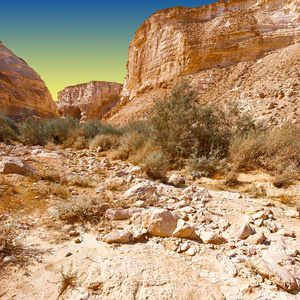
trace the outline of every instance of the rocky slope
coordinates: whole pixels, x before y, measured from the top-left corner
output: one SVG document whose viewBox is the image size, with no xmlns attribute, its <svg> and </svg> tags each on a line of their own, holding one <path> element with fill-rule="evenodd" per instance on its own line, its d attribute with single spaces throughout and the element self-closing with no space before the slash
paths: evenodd
<svg viewBox="0 0 300 300">
<path fill-rule="evenodd" d="M 67 87 L 62 91 L 58 93 L 58 99 L 57 103 L 60 116 L 65 116 L 69 115 L 75 118 L 85 120 L 94 120 L 99 119 L 119 102 L 120 98 L 120 93 L 122 88 L 121 84 L 113 82 L 91 81 L 92 82 Z"/>
<path fill-rule="evenodd" d="M 146 177 L 141 168 L 122 161 L 114 161 L 107 158 L 108 153 L 88 150 L 57 149 L 49 150 L 40 146 L 7 145 L 0 143 L 1 166 L 0 171 L 0 229 L 17 226 L 19 237 L 23 237 L 21 246 L 11 251 L 0 252 L 0 294 L 3 299 L 108 299 L 160 300 L 165 299 L 226 299 L 230 300 L 275 299 L 298 300 L 300 295 L 300 238 L 299 211 L 295 210 L 299 202 L 299 181 L 287 189 L 274 187 L 268 178 L 259 174 L 240 174 L 240 179 L 248 188 L 248 193 L 216 190 L 216 185 L 204 178 L 194 182 L 185 172 L 169 174 L 168 184 L 153 181 Z M 29 165 L 38 171 L 58 174 L 63 181 L 54 183 L 46 180 L 32 180 L 25 171 Z M 74 223 L 69 223 L 67 218 L 57 218 L 73 212 L 91 217 Z M 16 164 L 19 169 L 5 168 Z M 90 183 L 83 187 L 83 179 Z M 99 210 L 93 210 L 92 201 Z M 255 188 L 258 193 L 250 195 Z M 12 186 L 16 191 L 10 194 Z"/>
<path fill-rule="evenodd" d="M 30 110 L 34 110 L 36 115 L 43 117 L 53 117 L 58 116 L 57 108 L 55 103 L 52 98 L 50 93 L 45 84 L 37 73 L 27 65 L 25 61 L 15 55 L 0 42 L 0 99 L 1 111 L 7 111 L 11 116 L 18 117 L 23 112 Z"/>
<path fill-rule="evenodd" d="M 156 12 L 137 30 L 136 35 L 129 46 L 129 57 L 127 65 L 127 75 L 122 93 L 122 101 L 107 117 L 116 122 L 131 117 L 139 117 L 154 103 L 155 99 L 163 94 L 170 87 L 178 82 L 178 77 L 187 77 L 197 91 L 202 101 L 236 101 L 249 110 L 256 112 L 258 117 L 272 119 L 276 122 L 280 122 L 284 119 L 296 119 L 299 107 L 298 101 L 300 80 L 299 76 L 300 4 L 299 0 L 248 0 L 244 1 L 236 0 L 221 0 L 210 5 L 196 8 L 175 7 Z M 290 102 L 295 104 L 290 110 L 281 107 L 288 106 Z M 271 104 L 275 109 L 270 113 L 266 108 Z M 262 112 L 257 111 L 257 102 L 259 102 Z"/>
</svg>

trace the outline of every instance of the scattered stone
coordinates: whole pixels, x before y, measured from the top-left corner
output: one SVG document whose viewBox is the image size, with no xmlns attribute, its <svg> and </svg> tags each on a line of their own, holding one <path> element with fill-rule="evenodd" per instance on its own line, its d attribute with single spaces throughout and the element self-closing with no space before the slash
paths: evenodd
<svg viewBox="0 0 300 300">
<path fill-rule="evenodd" d="M 254 224 L 258 227 L 259 227 L 263 226 L 264 222 L 264 220 L 262 219 L 258 219 L 254 221 Z"/>
<path fill-rule="evenodd" d="M 265 233 L 258 233 L 260 234 L 255 234 L 250 236 L 250 237 L 247 238 L 247 242 L 250 244 L 256 245 L 260 244 L 264 244 L 266 240 L 266 238 L 264 234 Z"/>
<path fill-rule="evenodd" d="M 142 212 L 143 210 L 142 208 L 132 207 L 131 208 L 125 209 L 107 209 L 106 212 L 106 218 L 110 219 L 111 220 L 124 220 L 130 218 L 136 213 Z"/>
<path fill-rule="evenodd" d="M 168 183 L 173 185 L 177 186 L 181 184 L 185 183 L 185 179 L 183 174 L 177 175 L 179 174 L 173 174 L 169 177 L 168 182 Z"/>
<path fill-rule="evenodd" d="M 147 206 L 145 201 L 143 200 L 139 200 L 135 202 L 134 205 L 136 207 L 143 207 Z"/>
<path fill-rule="evenodd" d="M 134 233 L 132 237 L 133 240 L 137 240 L 141 238 L 143 236 L 148 233 L 148 230 L 144 228 L 140 229 L 134 232 Z"/>
<path fill-rule="evenodd" d="M 65 257 L 69 257 L 69 256 L 73 255 L 72 252 L 67 252 L 65 256 Z"/>
<path fill-rule="evenodd" d="M 172 234 L 176 228 L 179 217 L 175 214 L 167 210 L 163 209 L 156 209 L 151 215 L 149 221 L 149 225 L 145 228 L 148 228 L 149 233 L 155 236 L 168 237 L 172 236 Z"/>
<path fill-rule="evenodd" d="M 111 232 L 103 237 L 102 241 L 110 244 L 111 243 L 129 243 L 132 235 L 130 232 L 126 231 L 113 231 L 115 232 Z"/>
<path fill-rule="evenodd" d="M 76 237 L 80 235 L 80 233 L 76 231 L 73 230 L 69 232 L 69 236 L 72 237 Z"/>
<path fill-rule="evenodd" d="M 220 263 L 225 267 L 226 271 L 230 273 L 232 275 L 230 276 L 236 277 L 238 273 L 238 271 L 234 264 L 229 258 L 225 256 L 221 256 L 219 259 Z"/>
<path fill-rule="evenodd" d="M 82 243 L 82 238 L 81 237 L 77 237 L 74 242 L 78 244 L 81 243 Z"/>
<path fill-rule="evenodd" d="M 177 226 L 172 235 L 174 237 L 178 237 L 191 239 L 195 239 L 195 240 L 199 239 L 199 238 L 195 232 L 195 229 L 193 225 L 191 225 L 183 220 L 184 219 L 179 219 L 177 222 Z"/>
<path fill-rule="evenodd" d="M 299 212 L 295 210 L 290 209 L 292 210 L 288 210 L 284 212 L 287 217 L 294 218 L 299 218 Z"/>
<path fill-rule="evenodd" d="M 184 253 L 190 256 L 194 256 L 196 253 L 196 252 L 195 248 L 191 247 Z"/>
<path fill-rule="evenodd" d="M 203 242 L 203 243 L 208 244 L 212 244 L 217 245 L 222 244 L 227 242 L 227 240 L 225 238 L 218 234 L 214 232 L 206 231 L 207 232 L 203 231 L 205 232 L 201 232 L 201 238 Z"/>
<path fill-rule="evenodd" d="M 278 231 L 277 233 L 282 236 L 286 237 L 290 237 L 295 238 L 296 236 L 294 231 L 283 228 L 279 230 Z"/>
<path fill-rule="evenodd" d="M 44 158 L 59 159 L 65 159 L 67 158 L 62 155 L 54 152 L 42 152 L 44 153 L 40 153 L 36 155 L 36 156 Z"/>
<path fill-rule="evenodd" d="M 183 207 L 179 210 L 182 212 L 183 212 L 187 214 L 195 213 L 196 212 L 195 208 L 194 208 L 190 206 L 186 206 L 184 207 Z"/>
<path fill-rule="evenodd" d="M 266 211 L 260 211 L 258 212 L 252 216 L 253 220 L 257 220 L 259 219 L 266 220 L 268 217 L 268 215 Z"/>
<path fill-rule="evenodd" d="M 182 244 L 179 249 L 178 252 L 183 252 L 187 251 L 190 247 L 190 244 L 186 242 Z"/>
<path fill-rule="evenodd" d="M 264 253 L 262 257 L 263 260 L 265 264 L 268 269 L 274 276 L 277 284 L 280 286 L 285 290 L 289 292 L 292 292 L 297 289 L 297 284 L 295 279 L 290 272 L 282 267 L 271 258 L 268 254 Z"/>
<path fill-rule="evenodd" d="M 274 233 L 278 231 L 278 228 L 276 224 L 271 220 L 264 220 L 263 223 L 263 225 L 270 229 L 271 232 Z"/>
<path fill-rule="evenodd" d="M 145 181 L 147 182 L 142 182 L 135 185 L 130 188 L 126 191 L 125 190 L 124 196 L 125 198 L 138 197 L 140 197 L 139 198 L 148 196 L 149 197 L 158 197 L 157 188 L 157 186 L 149 181 Z"/>
<path fill-rule="evenodd" d="M 230 227 L 231 225 L 227 220 L 223 219 L 219 219 L 218 224 L 218 228 L 222 229 L 220 230 L 223 231 L 224 231 Z"/>
<path fill-rule="evenodd" d="M 251 235 L 252 231 L 252 229 L 250 225 L 248 224 L 250 223 L 244 223 L 239 229 L 235 235 L 236 239 L 246 239 Z"/>
<path fill-rule="evenodd" d="M 71 194 L 74 196 L 78 196 L 78 192 L 76 191 L 71 191 Z"/>
<path fill-rule="evenodd" d="M 7 264 L 12 263 L 17 261 L 17 258 L 14 256 L 6 256 L 5 258 L 4 256 L 3 263 L 3 264 Z"/>
<path fill-rule="evenodd" d="M 1 161 L 0 164 L 0 174 L 10 174 L 14 173 L 19 174 L 25 176 L 33 176 L 37 174 L 38 170 L 31 166 L 21 159 L 16 157 L 13 157 L 3 156 Z"/>
</svg>

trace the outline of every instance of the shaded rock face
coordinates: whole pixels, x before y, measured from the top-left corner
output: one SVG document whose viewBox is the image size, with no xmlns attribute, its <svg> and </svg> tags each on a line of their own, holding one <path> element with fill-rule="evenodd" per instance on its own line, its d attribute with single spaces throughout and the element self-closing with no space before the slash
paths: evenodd
<svg viewBox="0 0 300 300">
<path fill-rule="evenodd" d="M 87 120 L 94 120 L 101 119 L 101 117 L 115 106 L 119 102 L 122 85 L 118 83 L 111 82 L 95 81 L 90 81 L 92 82 L 67 87 L 62 91 L 58 93 L 58 99 L 57 103 L 59 111 L 60 116 L 65 116 L 69 115 L 74 118 L 78 119 Z"/>
<path fill-rule="evenodd" d="M 178 82 L 178 77 L 187 77 L 193 86 L 198 92 L 201 100 L 206 101 L 209 95 L 209 101 L 240 101 L 244 109 L 252 109 L 257 99 L 268 105 L 275 99 L 295 100 L 299 94 L 299 78 L 297 70 L 299 66 L 300 17 L 299 9 L 300 0 L 228 0 L 221 0 L 210 5 L 196 8 L 175 7 L 156 12 L 137 30 L 136 35 L 129 46 L 129 57 L 127 65 L 127 74 L 122 93 L 122 102 L 107 116 L 115 121 L 123 115 L 127 116 L 140 117 L 154 103 L 154 99 L 161 96 L 169 88 Z M 283 83 L 289 76 L 289 83 Z M 293 63 L 286 64 L 291 58 Z M 286 111 L 285 117 L 292 112 Z M 260 86 L 256 87 L 257 82 L 261 82 Z M 262 79 L 267 80 L 264 85 Z"/>
<path fill-rule="evenodd" d="M 23 113 L 25 113 L 30 110 L 34 110 L 36 115 L 42 117 L 50 117 L 50 118 L 58 116 L 58 113 L 56 105 L 52 98 L 50 93 L 45 84 L 37 73 L 27 65 L 25 61 L 18 57 L 0 42 L 0 103 L 1 107 L 0 110 L 8 112 L 12 117 L 18 117 Z"/>
</svg>

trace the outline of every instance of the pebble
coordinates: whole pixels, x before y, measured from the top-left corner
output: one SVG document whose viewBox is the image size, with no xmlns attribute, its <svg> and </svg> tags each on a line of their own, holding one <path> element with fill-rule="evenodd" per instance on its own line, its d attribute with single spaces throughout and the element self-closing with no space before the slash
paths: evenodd
<svg viewBox="0 0 300 300">
<path fill-rule="evenodd" d="M 196 250 L 192 247 L 190 247 L 185 253 L 190 256 L 194 256 L 196 254 Z"/>
</svg>

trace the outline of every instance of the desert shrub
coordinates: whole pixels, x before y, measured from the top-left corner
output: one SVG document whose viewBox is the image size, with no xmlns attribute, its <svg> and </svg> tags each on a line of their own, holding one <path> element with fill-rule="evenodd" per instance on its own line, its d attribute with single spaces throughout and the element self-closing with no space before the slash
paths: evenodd
<svg viewBox="0 0 300 300">
<path fill-rule="evenodd" d="M 197 109 L 196 105 L 197 101 L 196 93 L 191 90 L 187 82 L 183 81 L 180 85 L 172 89 L 171 93 L 155 104 L 152 118 L 150 122 L 151 126 L 151 137 L 155 142 L 161 146 L 162 150 L 170 155 L 170 157 L 174 159 L 189 156 L 194 142 L 192 135 L 192 126 L 197 122 Z"/>
<path fill-rule="evenodd" d="M 224 158 L 220 157 L 218 151 L 214 151 L 207 156 L 197 157 L 195 155 L 190 158 L 188 163 L 188 167 L 190 174 L 194 177 L 198 177 L 198 178 L 203 176 L 208 177 L 213 177 L 216 175 L 222 175 L 225 173 L 227 166 L 226 162 L 226 158 Z"/>
<path fill-rule="evenodd" d="M 281 185 L 280 181 L 282 181 L 279 177 L 290 177 L 290 179 L 285 182 L 292 182 L 291 174 L 294 180 L 299 175 L 300 167 L 300 126 L 287 124 L 283 126 L 275 128 L 270 128 L 264 131 L 256 132 L 252 132 L 248 136 L 233 138 L 229 153 L 229 162 L 238 170 L 250 170 L 260 168 L 262 168 L 276 175 L 278 178 L 278 185 Z"/>
<path fill-rule="evenodd" d="M 284 188 L 290 186 L 295 180 L 299 174 L 299 170 L 297 170 L 295 166 L 291 165 L 292 166 L 288 166 L 286 169 L 278 171 L 277 172 L 273 181 L 273 185 L 278 188 Z"/>
<path fill-rule="evenodd" d="M 112 149 L 117 149 L 120 144 L 120 138 L 119 136 L 108 134 L 110 135 L 97 135 L 91 140 L 89 144 L 89 148 L 94 150 L 98 148 L 99 146 L 105 151 Z"/>
<path fill-rule="evenodd" d="M 170 163 L 174 166 L 182 167 L 190 157 L 191 169 L 199 167 L 206 175 L 211 176 L 223 167 L 225 159 L 228 155 L 232 138 L 237 135 L 242 137 L 248 134 L 250 130 L 256 129 L 256 126 L 251 117 L 241 113 L 234 104 L 227 105 L 227 107 L 218 107 L 212 104 L 203 105 L 197 103 L 197 97 L 195 91 L 192 91 L 187 82 L 183 81 L 180 85 L 176 87 L 162 100 L 157 102 L 154 108 L 153 116 L 150 121 L 150 138 L 154 140 L 161 148 L 163 152 L 167 153 L 170 157 Z M 207 165 L 205 172 L 203 168 Z"/>
<path fill-rule="evenodd" d="M 84 124 L 82 128 L 82 132 L 83 136 L 87 139 L 93 139 L 95 136 L 100 135 L 122 135 L 122 130 L 118 128 L 111 124 L 106 123 L 99 121 L 89 121 Z"/>
<path fill-rule="evenodd" d="M 38 145 L 44 145 L 48 142 L 53 142 L 52 131 L 51 127 L 49 123 L 41 120 L 38 120 L 32 116 L 30 116 L 30 117 L 24 120 L 19 126 L 21 135 L 21 139 L 25 144 Z"/>
<path fill-rule="evenodd" d="M 44 120 L 45 123 L 49 123 L 47 124 L 51 129 L 51 139 L 57 144 L 61 144 L 65 142 L 76 130 L 79 130 L 80 126 L 80 125 L 79 121 L 74 119 L 70 117 L 68 117 L 65 119 L 61 118 L 57 119 Z"/>
<path fill-rule="evenodd" d="M 18 222 L 14 220 L 15 221 L 5 222 L 1 221 L 0 226 L 0 253 L 5 253 L 3 254 L 8 255 L 14 252 L 14 249 L 18 248 L 21 244 L 21 241 L 23 237 L 19 228 L 19 226 Z"/>
<path fill-rule="evenodd" d="M 14 121 L 13 119 L 12 119 L 7 115 L 3 113 L 1 113 L 0 116 L 0 142 L 9 142 L 18 140 L 19 130 L 18 126 L 17 125 Z"/>
<path fill-rule="evenodd" d="M 124 132 L 120 140 L 120 146 L 113 154 L 113 158 L 125 160 L 136 153 L 139 148 L 143 147 L 147 140 L 151 139 L 150 134 L 150 128 L 148 124 L 144 122 L 140 121 L 133 121 L 128 124 L 123 130 Z"/>
<path fill-rule="evenodd" d="M 90 198 L 83 197 L 77 196 L 79 197 L 74 197 L 70 199 L 66 202 L 61 202 L 57 207 L 57 211 L 53 213 L 55 217 L 70 223 L 90 221 L 94 222 L 95 221 L 99 221 L 102 216 L 104 212 L 101 206 L 102 202 L 98 200 Z"/>
<path fill-rule="evenodd" d="M 21 138 L 23 142 L 27 144 L 38 145 L 45 145 L 49 143 L 61 144 L 68 140 L 74 133 L 80 129 L 80 125 L 78 120 L 75 120 L 69 117 L 65 119 L 49 119 L 39 120 L 31 116 L 21 122 L 20 124 Z"/>
<path fill-rule="evenodd" d="M 160 179 L 165 179 L 166 172 L 169 167 L 169 158 L 167 154 L 163 151 L 151 140 L 149 140 L 136 150 L 135 154 L 128 159 L 133 163 L 139 165 L 146 174 L 150 177 Z"/>
<path fill-rule="evenodd" d="M 224 182 L 225 186 L 229 187 L 233 187 L 238 185 L 239 184 L 241 183 L 238 180 L 238 176 L 237 172 L 232 170 L 232 171 L 229 172 L 225 174 L 225 178 Z"/>
<path fill-rule="evenodd" d="M 42 169 L 44 170 L 40 170 L 36 175 L 36 179 L 38 180 L 42 180 L 50 182 L 54 182 L 59 183 L 61 181 L 61 177 L 59 173 L 53 170 L 52 170 Z"/>
</svg>

